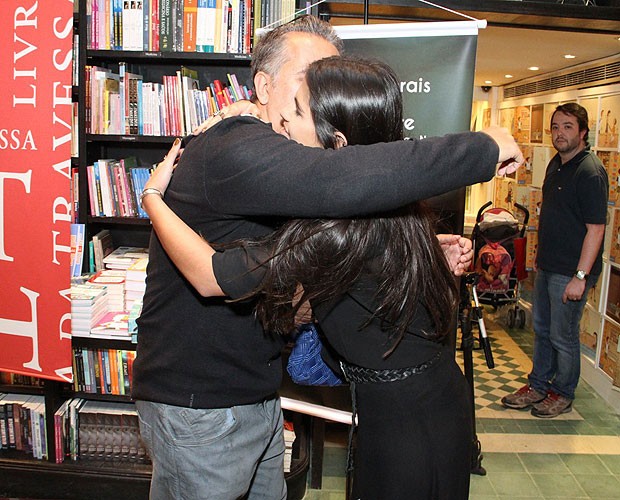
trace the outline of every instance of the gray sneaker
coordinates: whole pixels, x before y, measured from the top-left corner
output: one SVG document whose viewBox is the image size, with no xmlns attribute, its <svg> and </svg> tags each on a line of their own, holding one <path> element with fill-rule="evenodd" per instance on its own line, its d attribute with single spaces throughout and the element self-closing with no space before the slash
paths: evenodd
<svg viewBox="0 0 620 500">
<path fill-rule="evenodd" d="M 536 403 L 540 403 L 547 398 L 545 394 L 540 393 L 528 385 L 525 385 L 516 392 L 512 394 L 505 396 L 501 399 L 501 402 L 505 407 L 513 409 L 524 409 L 528 408 Z"/>
<path fill-rule="evenodd" d="M 531 415 L 541 418 L 553 418 L 561 414 L 572 411 L 572 400 L 558 394 L 552 391 L 550 391 L 544 400 L 534 405 L 531 411 Z"/>
</svg>

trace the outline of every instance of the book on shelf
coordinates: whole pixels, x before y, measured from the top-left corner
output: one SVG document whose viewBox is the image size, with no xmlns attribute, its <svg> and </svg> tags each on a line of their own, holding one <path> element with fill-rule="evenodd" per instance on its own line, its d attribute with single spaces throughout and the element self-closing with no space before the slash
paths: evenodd
<svg viewBox="0 0 620 500">
<path fill-rule="evenodd" d="M 103 208 L 103 216 L 117 216 L 118 214 L 116 208 L 116 201 L 114 198 L 114 193 L 113 186 L 111 182 L 111 177 L 110 164 L 115 160 L 111 159 L 100 159 L 94 163 L 95 171 L 96 173 L 95 178 L 99 178 L 101 197 Z"/>
<path fill-rule="evenodd" d="M 68 450 L 65 450 L 65 456 L 68 456 L 72 461 L 76 461 L 79 457 L 79 436 L 78 432 L 79 420 L 79 411 L 86 401 L 81 398 L 73 398 L 68 406 L 68 421 L 69 431 Z"/>
<path fill-rule="evenodd" d="M 72 223 L 79 223 L 79 191 L 80 181 L 79 170 L 77 166 L 71 168 L 71 219 Z"/>
<path fill-rule="evenodd" d="M 197 7 L 197 16 L 196 51 L 201 52 L 214 52 L 215 30 L 215 22 L 216 0 L 198 0 Z"/>
<path fill-rule="evenodd" d="M 73 277 L 80 276 L 82 272 L 82 265 L 84 253 L 85 231 L 85 225 L 78 223 L 71 223 L 71 249 L 70 260 L 71 276 Z"/>
<path fill-rule="evenodd" d="M 137 343 L 137 332 L 138 334 L 137 320 L 140 316 L 142 311 L 143 302 L 142 297 L 134 301 L 129 310 L 128 323 L 128 331 L 131 337 L 132 343 Z"/>
<path fill-rule="evenodd" d="M 139 424 L 134 404 L 93 401 L 83 401 L 78 411 L 77 425 L 74 430 L 79 444 L 77 454 L 80 459 L 91 460 L 141 463 L 151 463 L 139 436 Z"/>
<path fill-rule="evenodd" d="M 197 21 L 197 0 L 183 0 L 183 16 L 182 20 L 183 32 L 183 51 L 190 52 L 196 52 Z"/>
<path fill-rule="evenodd" d="M 69 439 L 68 416 L 68 409 L 71 400 L 67 398 L 54 413 L 54 431 L 55 453 L 55 463 L 63 463 L 68 449 Z"/>
<path fill-rule="evenodd" d="M 91 329 L 91 337 L 106 338 L 124 338 L 129 339 L 130 337 L 128 329 L 128 313 L 124 311 L 111 311 L 104 314 L 104 315 L 96 326 Z"/>
<path fill-rule="evenodd" d="M 95 270 L 98 271 L 104 269 L 103 259 L 114 250 L 114 249 L 111 231 L 104 229 L 92 236 L 95 265 Z"/>
<path fill-rule="evenodd" d="M 123 246 L 117 248 L 106 257 L 105 257 L 103 261 L 107 269 L 120 269 L 125 270 L 129 267 L 136 261 L 143 258 L 148 257 L 148 248 Z"/>
<path fill-rule="evenodd" d="M 184 5 L 184 0 L 171 0 L 171 8 L 172 18 L 171 23 L 173 28 L 172 31 L 172 43 L 173 51 L 177 52 L 179 51 L 183 51 L 183 25 L 184 21 L 183 17 Z"/>
</svg>

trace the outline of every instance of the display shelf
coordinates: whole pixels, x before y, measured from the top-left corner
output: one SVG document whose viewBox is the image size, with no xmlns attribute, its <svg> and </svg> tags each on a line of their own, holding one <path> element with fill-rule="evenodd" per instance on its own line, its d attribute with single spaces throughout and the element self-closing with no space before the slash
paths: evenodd
<svg viewBox="0 0 620 500">
<path fill-rule="evenodd" d="M 67 461 L 60 464 L 31 459 L 22 453 L 11 451 L 0 453 L 0 497 L 20 497 L 57 499 L 61 498 L 66 500 L 101 499 L 145 500 L 149 498 L 149 489 L 151 474 L 151 466 L 123 461 L 105 461 L 89 460 Z M 288 500 L 301 500 L 305 495 L 307 474 L 310 466 L 308 449 L 309 443 L 306 430 L 311 423 L 311 419 L 297 414 L 295 421 L 297 439 L 293 447 L 293 455 L 290 472 L 285 474 Z"/>
<path fill-rule="evenodd" d="M 122 61 L 146 63 L 169 63 L 186 62 L 190 61 L 192 64 L 201 63 L 215 63 L 231 65 L 239 64 L 240 65 L 247 66 L 252 57 L 247 54 L 219 53 L 191 52 L 166 52 L 107 50 L 97 50 L 87 49 L 85 53 L 88 59 L 94 61 Z"/>
</svg>

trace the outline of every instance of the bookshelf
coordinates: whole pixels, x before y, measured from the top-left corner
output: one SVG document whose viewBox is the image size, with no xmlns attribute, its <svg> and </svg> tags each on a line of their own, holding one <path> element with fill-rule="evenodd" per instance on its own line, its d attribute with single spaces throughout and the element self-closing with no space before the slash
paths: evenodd
<svg viewBox="0 0 620 500">
<path fill-rule="evenodd" d="M 203 87 L 216 80 L 229 84 L 229 75 L 235 75 L 239 84 L 250 87 L 250 56 L 245 47 L 242 53 L 145 50 L 153 48 L 152 44 L 125 50 L 102 49 L 106 44 L 93 45 L 89 39 L 93 29 L 91 0 L 79 0 L 74 18 L 74 78 L 72 94 L 75 105 L 73 141 L 71 165 L 77 180 L 75 188 L 79 202 L 75 206 L 74 221 L 85 225 L 85 243 L 82 272 L 89 272 L 91 258 L 88 243 L 94 235 L 105 229 L 111 233 L 114 246 L 148 247 L 151 228 L 149 220 L 138 215 L 103 215 L 93 212 L 90 200 L 92 192 L 88 183 L 88 167 L 102 159 L 119 159 L 135 158 L 135 166 L 147 168 L 160 161 L 176 137 L 190 131 L 187 126 L 172 133 L 146 134 L 113 129 L 113 133 L 89 133 L 92 116 L 88 114 L 92 97 L 86 77 L 88 67 L 96 66 L 117 76 L 122 70 L 142 77 L 142 82 L 163 83 L 164 77 L 174 77 L 181 68 L 189 68 Z M 149 464 L 139 460 L 129 461 L 113 457 L 103 460 L 67 459 L 56 464 L 55 413 L 68 399 L 77 398 L 103 405 L 131 406 L 130 395 L 75 387 L 69 384 L 45 380 L 39 385 L 22 385 L 0 384 L 0 393 L 37 396 L 43 402 L 42 411 L 45 416 L 45 428 L 41 430 L 47 449 L 47 459 L 35 459 L 32 454 L 12 449 L 0 450 L 0 496 L 48 498 L 108 498 L 147 499 L 151 473 Z M 307 473 L 309 468 L 309 439 L 310 417 L 288 411 L 286 417 L 294 423 L 296 436 L 293 448 L 291 469 L 286 475 L 289 499 L 300 499 L 305 495 Z M 82 352 L 113 351 L 135 351 L 135 345 L 128 340 L 103 339 L 73 336 L 72 347 Z M 280 2 L 290 7 L 295 2 Z M 116 0 L 110 0 L 110 6 L 117 4 Z"/>
</svg>

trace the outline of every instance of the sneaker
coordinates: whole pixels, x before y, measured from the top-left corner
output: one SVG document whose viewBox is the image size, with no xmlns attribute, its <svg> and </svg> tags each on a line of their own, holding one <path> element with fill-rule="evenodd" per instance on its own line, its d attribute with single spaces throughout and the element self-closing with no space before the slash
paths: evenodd
<svg viewBox="0 0 620 500">
<path fill-rule="evenodd" d="M 561 414 L 572 411 L 572 400 L 558 394 L 552 391 L 550 391 L 544 400 L 534 405 L 531 411 L 531 415 L 541 418 L 553 418 Z"/>
<path fill-rule="evenodd" d="M 528 385 L 525 385 L 515 393 L 505 396 L 501 400 L 501 402 L 505 407 L 513 409 L 524 409 L 528 408 L 536 403 L 542 402 L 546 397 L 546 395 L 537 391 Z"/>
</svg>

